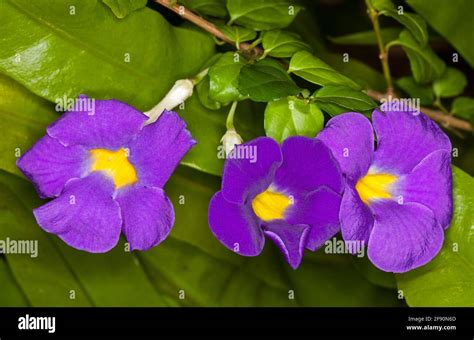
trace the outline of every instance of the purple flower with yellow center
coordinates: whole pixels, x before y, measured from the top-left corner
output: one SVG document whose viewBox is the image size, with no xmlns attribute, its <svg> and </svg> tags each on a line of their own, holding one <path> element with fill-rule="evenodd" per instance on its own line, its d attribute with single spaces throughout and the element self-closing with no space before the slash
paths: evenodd
<svg viewBox="0 0 474 340">
<path fill-rule="evenodd" d="M 346 113 L 332 118 L 317 137 L 329 147 L 337 160 L 346 179 L 346 185 L 340 209 L 341 232 L 345 241 L 363 241 L 368 247 L 368 257 L 375 266 L 387 272 L 405 272 L 428 263 L 440 250 L 444 237 L 444 230 L 449 226 L 452 215 L 452 201 L 451 146 L 449 139 L 438 126 L 422 113 L 405 112 L 388 110 L 382 111 L 374 110 L 372 117 L 373 127 L 365 116 L 358 113 Z M 377 140 L 375 149 L 374 130 Z"/>
<path fill-rule="evenodd" d="M 292 268 L 298 267 L 302 259 L 305 248 L 315 250 L 340 230 L 338 216 L 343 186 L 342 177 L 337 163 L 330 151 L 321 141 L 304 137 L 289 137 L 280 145 L 271 138 L 261 137 L 236 146 L 230 154 L 224 166 L 221 190 L 214 195 L 209 206 L 209 225 L 214 235 L 223 245 L 241 255 L 248 256 L 258 256 L 264 247 L 265 236 L 272 240 L 279 248 Z"/>
<path fill-rule="evenodd" d="M 47 129 L 47 134 L 17 161 L 17 166 L 34 184 L 41 198 L 55 198 L 33 211 L 38 223 L 45 231 L 55 234 L 72 247 L 90 252 L 105 252 L 116 246 L 122 230 L 132 250 L 145 250 L 156 245 L 166 238 L 174 223 L 174 212 L 172 204 L 162 189 L 181 159 L 195 143 L 181 118 L 175 112 L 165 111 L 154 124 L 145 125 L 148 117 L 141 112 L 117 100 L 96 100 L 94 113 L 79 111 L 68 111 Z"/>
</svg>

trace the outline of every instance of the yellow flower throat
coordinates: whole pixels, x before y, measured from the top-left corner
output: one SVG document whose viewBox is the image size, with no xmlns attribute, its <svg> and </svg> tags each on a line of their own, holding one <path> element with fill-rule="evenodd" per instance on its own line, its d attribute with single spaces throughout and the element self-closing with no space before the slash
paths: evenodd
<svg viewBox="0 0 474 340">
<path fill-rule="evenodd" d="M 116 151 L 113 151 L 105 149 L 94 149 L 90 150 L 92 160 L 91 171 L 102 171 L 114 181 L 115 187 L 117 189 L 134 183 L 138 180 L 136 171 L 133 165 L 128 160 L 128 154 L 126 149 L 122 148 Z"/>
<path fill-rule="evenodd" d="M 288 206 L 292 204 L 291 199 L 285 195 L 277 192 L 272 191 L 271 189 L 268 189 L 263 192 L 257 195 L 252 201 L 252 207 L 254 212 L 261 220 L 266 221 L 274 220 L 279 219 L 284 219 L 284 214 Z"/>
<path fill-rule="evenodd" d="M 372 200 L 388 199 L 392 199 L 392 195 L 391 190 L 392 186 L 397 179 L 397 176 L 387 173 L 368 173 L 358 181 L 355 187 L 358 193 L 360 198 L 365 204 L 369 204 Z"/>
</svg>

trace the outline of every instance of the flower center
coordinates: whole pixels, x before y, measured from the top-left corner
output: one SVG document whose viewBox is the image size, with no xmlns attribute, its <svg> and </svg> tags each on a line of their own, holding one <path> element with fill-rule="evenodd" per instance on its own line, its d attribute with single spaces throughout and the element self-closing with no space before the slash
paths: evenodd
<svg viewBox="0 0 474 340">
<path fill-rule="evenodd" d="M 126 149 L 122 148 L 116 151 L 113 151 L 105 149 L 94 149 L 90 150 L 92 161 L 91 171 L 102 171 L 112 178 L 116 189 L 135 183 L 138 180 L 135 168 L 133 166 L 128 160 L 128 154 Z"/>
<path fill-rule="evenodd" d="M 370 203 L 370 201 L 380 199 L 391 199 L 392 195 L 390 191 L 393 183 L 397 180 L 397 176 L 387 173 L 368 173 L 358 181 L 355 187 L 362 201 L 366 204 Z"/>
<path fill-rule="evenodd" d="M 257 195 L 252 201 L 252 207 L 254 212 L 260 219 L 264 221 L 268 221 L 278 219 L 283 219 L 285 211 L 290 204 L 291 206 L 291 199 L 285 195 L 268 189 L 263 192 Z"/>
</svg>

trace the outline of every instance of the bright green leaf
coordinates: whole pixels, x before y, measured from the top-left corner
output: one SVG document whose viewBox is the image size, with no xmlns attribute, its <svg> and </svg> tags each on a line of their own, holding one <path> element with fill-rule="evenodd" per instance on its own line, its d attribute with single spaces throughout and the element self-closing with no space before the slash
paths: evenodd
<svg viewBox="0 0 474 340">
<path fill-rule="evenodd" d="M 290 57 L 297 52 L 303 50 L 310 50 L 309 45 L 301 41 L 301 37 L 294 33 L 280 30 L 273 30 L 262 33 L 262 43 L 264 50 L 264 56 L 268 55 L 277 58 L 283 58 Z"/>
<path fill-rule="evenodd" d="M 447 67 L 445 71 L 441 77 L 437 79 L 433 82 L 433 91 L 437 97 L 451 97 L 460 95 L 464 90 L 467 84 L 467 79 L 465 75 L 459 70 L 451 67 Z"/>
<path fill-rule="evenodd" d="M 393 45 L 401 45 L 410 60 L 410 64 L 414 79 L 419 83 L 428 83 L 441 76 L 445 70 L 446 66 L 442 59 L 439 58 L 428 45 L 421 47 L 409 32 L 405 30 L 401 32 L 401 33 L 397 41 L 392 42 Z"/>
<path fill-rule="evenodd" d="M 412 76 L 408 76 L 400 78 L 396 81 L 396 85 L 399 87 L 412 98 L 420 98 L 420 105 L 431 105 L 434 100 L 434 93 L 432 87 L 429 85 L 423 85 L 416 82 Z"/>
<path fill-rule="evenodd" d="M 226 4 L 226 0 L 180 0 L 179 2 L 188 9 L 190 9 L 204 15 L 207 15 L 220 18 L 223 18 L 227 16 Z"/>
<path fill-rule="evenodd" d="M 234 42 L 238 45 L 242 42 L 250 41 L 251 40 L 255 39 L 257 35 L 256 31 L 251 29 L 239 26 L 220 25 L 219 27 L 221 31 L 225 34 L 227 38 Z"/>
<path fill-rule="evenodd" d="M 148 110 L 158 102 L 171 87 L 177 79 L 193 76 L 200 70 L 202 64 L 213 54 L 214 44 L 211 38 L 204 33 L 193 30 L 173 27 L 157 12 L 147 8 L 135 12 L 124 20 L 118 20 L 105 4 L 97 0 L 75 2 L 75 15 L 70 15 L 70 2 L 47 0 L 11 0 L 0 2 L 0 22 L 2 22 L 0 37 L 0 71 L 10 76 L 24 85 L 34 93 L 53 102 L 65 95 L 74 98 L 83 93 L 98 99 L 113 98 L 123 101 L 141 110 Z"/>
<path fill-rule="evenodd" d="M 283 68 L 277 61 L 264 59 L 254 64 L 247 65 L 241 69 L 238 88 L 240 92 L 254 101 L 261 102 L 266 102 L 281 98 L 290 95 L 298 94 L 301 90 L 293 81 Z"/>
<path fill-rule="evenodd" d="M 474 98 L 466 97 L 458 97 L 453 101 L 451 109 L 451 112 L 456 115 L 465 119 L 472 119 L 474 116 Z"/>
<path fill-rule="evenodd" d="M 317 91 L 311 97 L 318 103 L 327 103 L 336 105 L 341 107 L 347 109 L 346 111 L 356 111 L 358 112 L 370 110 L 377 107 L 377 103 L 376 103 L 366 94 L 360 91 L 354 90 L 350 88 L 342 86 L 325 86 Z"/>
<path fill-rule="evenodd" d="M 335 70 L 327 64 L 307 51 L 302 51 L 295 54 L 291 59 L 288 72 L 292 73 L 306 80 L 321 86 L 332 85 L 341 85 L 348 86 L 355 89 L 360 89 L 359 85 L 350 79 Z"/>
<path fill-rule="evenodd" d="M 118 19 L 123 19 L 132 12 L 145 7 L 147 3 L 147 0 L 102 0 L 112 11 Z"/>
<path fill-rule="evenodd" d="M 284 28 L 290 25 L 302 8 L 287 0 L 254 0 L 250 1 L 246 0 L 227 0 L 227 8 L 230 15 L 231 21 L 256 30 L 268 30 L 280 28 Z"/>
<path fill-rule="evenodd" d="M 321 111 L 315 103 L 312 103 L 308 100 L 295 97 L 289 97 L 268 103 L 265 112 L 265 119 L 264 117 L 266 135 L 273 138 L 280 143 L 289 136 L 300 135 L 310 137 L 314 137 L 322 129 L 324 122 L 324 117 Z"/>
<path fill-rule="evenodd" d="M 217 62 L 209 69 L 210 84 L 209 95 L 211 99 L 224 103 L 232 102 L 232 101 L 245 99 L 238 90 L 238 79 L 242 68 L 245 64 L 242 57 L 237 53 L 227 52 L 221 56 Z"/>
<path fill-rule="evenodd" d="M 472 32 L 474 32 L 474 20 L 472 20 L 472 9 L 473 4 L 472 0 L 456 0 L 455 2 L 443 0 L 407 0 L 408 4 L 428 22 L 431 26 L 454 46 L 473 68 L 474 66 L 474 46 L 472 36 Z"/>
<path fill-rule="evenodd" d="M 445 233 L 445 238 L 443 247 L 437 256 L 426 265 L 406 273 L 396 275 L 398 286 L 403 292 L 408 304 L 413 307 L 430 306 L 443 306 L 447 307 L 464 306 L 474 306 L 474 240 L 472 234 L 474 219 L 474 179 L 460 169 L 453 167 L 453 181 L 454 215 L 450 226 Z"/>
<path fill-rule="evenodd" d="M 338 44 L 355 45 L 377 45 L 377 40 L 375 34 L 373 30 L 368 30 L 370 31 L 366 31 L 348 34 L 343 36 L 331 37 L 329 38 L 331 42 Z M 387 42 L 397 39 L 401 31 L 401 29 L 397 27 L 390 27 L 381 29 L 381 33 L 382 41 Z"/>
</svg>

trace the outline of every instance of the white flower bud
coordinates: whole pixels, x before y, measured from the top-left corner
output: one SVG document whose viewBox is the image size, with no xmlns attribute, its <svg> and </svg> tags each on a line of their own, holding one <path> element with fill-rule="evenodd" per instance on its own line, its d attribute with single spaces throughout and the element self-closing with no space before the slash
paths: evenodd
<svg viewBox="0 0 474 340">
<path fill-rule="evenodd" d="M 221 141 L 225 151 L 226 157 L 228 157 L 231 151 L 234 149 L 235 145 L 240 145 L 243 141 L 240 135 L 233 129 L 228 129 L 222 138 Z"/>
<path fill-rule="evenodd" d="M 193 90 L 194 84 L 190 79 L 183 79 L 176 81 L 171 89 L 166 95 L 158 104 L 145 114 L 150 117 L 146 124 L 149 124 L 155 122 L 164 110 L 171 110 L 182 103 L 193 94 Z"/>
</svg>

